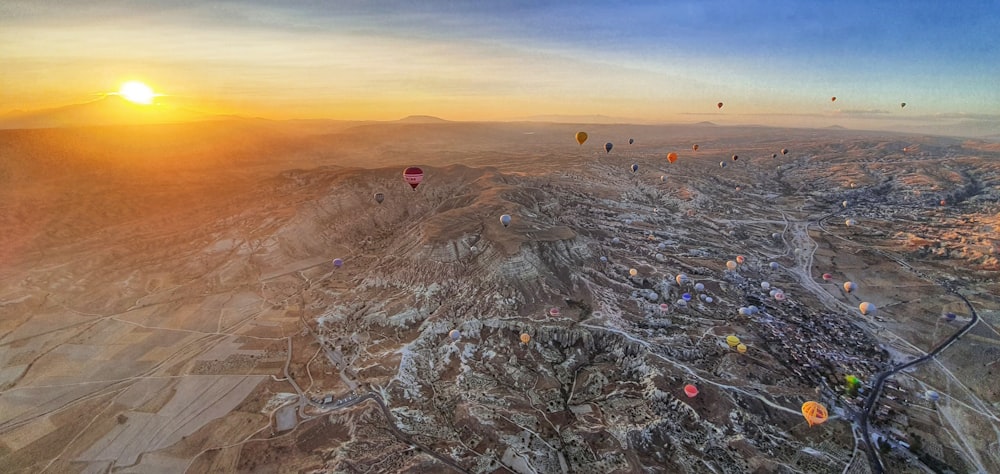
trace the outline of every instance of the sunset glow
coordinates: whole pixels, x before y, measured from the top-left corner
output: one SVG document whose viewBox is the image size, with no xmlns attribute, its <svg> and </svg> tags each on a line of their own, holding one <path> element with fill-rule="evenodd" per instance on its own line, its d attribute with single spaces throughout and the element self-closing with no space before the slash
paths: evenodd
<svg viewBox="0 0 1000 474">
<path fill-rule="evenodd" d="M 146 105 L 152 104 L 155 94 L 152 88 L 141 82 L 137 81 L 129 81 L 122 84 L 117 94 L 134 103 Z"/>
<path fill-rule="evenodd" d="M 994 27 L 1000 8 L 993 2 L 965 3 L 955 6 L 932 2 L 891 2 L 884 4 L 850 0 L 820 6 L 790 1 L 499 3 L 486 6 L 445 2 L 348 2 L 335 8 L 312 2 L 198 2 L 150 1 L 137 10 L 131 1 L 103 0 L 85 3 L 11 0 L 0 15 L 0 61 L 6 66 L 0 78 L 4 111 L 41 109 L 84 102 L 128 77 L 150 77 L 171 85 L 171 96 L 155 100 L 203 112 L 275 118 L 393 119 L 418 113 L 456 120 L 515 120 L 542 117 L 605 121 L 755 123 L 778 125 L 877 127 L 949 121 L 1000 121 L 1000 91 L 994 84 L 1000 73 L 1000 49 Z M 142 104 L 152 100 L 146 91 L 133 96 Z"/>
</svg>

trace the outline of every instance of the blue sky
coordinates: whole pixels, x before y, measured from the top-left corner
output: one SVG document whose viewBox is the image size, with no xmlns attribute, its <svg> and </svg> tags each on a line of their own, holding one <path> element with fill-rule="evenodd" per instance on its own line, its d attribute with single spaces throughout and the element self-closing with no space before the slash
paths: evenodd
<svg viewBox="0 0 1000 474">
<path fill-rule="evenodd" d="M 140 78 L 168 96 L 220 110 L 269 116 L 327 116 L 337 118 L 385 118 L 413 113 L 435 114 L 458 119 L 498 119 L 545 114 L 600 114 L 656 121 L 683 121 L 701 114 L 778 118 L 782 116 L 859 117 L 868 120 L 901 119 L 898 103 L 904 101 L 911 116 L 984 116 L 1000 112 L 1000 2 L 860 1 L 462 2 L 451 1 L 333 2 L 108 1 L 78 2 L 5 0 L 0 6 L 0 61 L 14 66 L 0 72 L 0 109 L 62 105 L 117 87 L 122 80 Z M 722 112 L 713 109 L 718 100 L 727 103 Z"/>
</svg>

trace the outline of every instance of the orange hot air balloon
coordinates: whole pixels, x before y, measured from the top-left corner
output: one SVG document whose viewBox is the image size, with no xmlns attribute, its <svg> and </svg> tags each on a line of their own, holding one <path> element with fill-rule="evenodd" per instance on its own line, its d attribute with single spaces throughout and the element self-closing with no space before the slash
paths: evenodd
<svg viewBox="0 0 1000 474">
<path fill-rule="evenodd" d="M 698 144 L 694 144 L 692 147 L 693 151 L 697 151 L 699 149 L 699 145 Z"/>
<path fill-rule="evenodd" d="M 684 386 L 684 391 L 686 395 L 690 398 L 694 397 L 699 393 L 697 387 L 691 384 L 688 384 Z"/>
<path fill-rule="evenodd" d="M 833 96 L 835 97 L 831 97 L 831 102 L 835 102 L 837 99 L 837 97 Z"/>
<path fill-rule="evenodd" d="M 736 262 L 739 264 L 743 264 L 745 261 L 745 257 L 741 255 L 738 255 L 736 258 Z"/>
<path fill-rule="evenodd" d="M 802 413 L 810 427 L 824 423 L 828 418 L 828 413 L 826 408 L 820 403 L 813 401 L 808 401 L 803 404 L 801 409 Z"/>
<path fill-rule="evenodd" d="M 585 132 L 580 131 L 576 133 L 575 137 L 579 144 L 582 145 L 588 138 L 588 134 Z"/>
<path fill-rule="evenodd" d="M 670 163 L 674 163 L 677 161 L 678 157 L 677 153 L 675 152 L 671 152 L 667 154 L 667 159 Z"/>
<path fill-rule="evenodd" d="M 520 340 L 523 344 L 527 344 L 530 342 L 531 338 L 527 333 L 522 333 L 520 336 Z"/>
<path fill-rule="evenodd" d="M 748 348 L 746 348 L 748 347 L 744 344 L 741 343 L 736 346 L 737 351 L 741 354 L 746 353 Z"/>
</svg>

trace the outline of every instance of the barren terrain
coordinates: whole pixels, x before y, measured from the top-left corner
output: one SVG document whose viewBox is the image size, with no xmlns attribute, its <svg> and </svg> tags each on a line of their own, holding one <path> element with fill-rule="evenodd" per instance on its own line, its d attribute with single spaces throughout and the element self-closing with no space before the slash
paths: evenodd
<svg viewBox="0 0 1000 474">
<path fill-rule="evenodd" d="M 423 119 L 380 123 L 228 121 L 197 124 L 0 131 L 0 356 L 0 465 L 10 472 L 612 472 L 869 472 L 880 464 L 889 472 L 1000 472 L 1000 390 L 993 381 L 1000 354 L 1000 149 L 988 142 L 876 132 L 683 125 L 663 126 L 448 122 Z M 806 400 L 821 401 L 831 412 L 828 422 L 810 428 L 799 411 Z M 406 166 L 421 166 L 426 178 L 415 191 L 401 179 Z M 893 369 L 944 344 L 940 353 L 896 373 Z M 725 343 L 728 335 L 737 335 L 748 349 L 742 354 Z M 863 382 L 857 394 L 847 393 L 846 374 Z M 863 300 L 879 308 L 865 317 L 857 308 Z M 591 134 L 583 146 L 572 139 L 579 129 Z M 695 398 L 684 395 L 685 383 L 699 387 Z M 509 228 L 499 223 L 501 213 L 513 216 Z M 745 256 L 734 271 L 725 264 Z"/>
</svg>

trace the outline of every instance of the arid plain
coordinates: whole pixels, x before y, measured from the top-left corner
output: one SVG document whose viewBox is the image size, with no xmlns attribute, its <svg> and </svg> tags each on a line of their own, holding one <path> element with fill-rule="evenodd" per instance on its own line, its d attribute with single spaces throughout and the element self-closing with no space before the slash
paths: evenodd
<svg viewBox="0 0 1000 474">
<path fill-rule="evenodd" d="M 0 131 L 0 419 L 0 470 L 15 472 L 729 472 L 871 472 L 873 450 L 888 472 L 1000 472 L 1000 389 L 994 381 L 1000 358 L 1000 145 L 989 141 L 849 130 L 683 125 L 596 125 L 452 122 L 417 116 L 396 122 L 230 120 L 187 124 Z M 810 428 L 798 410 L 809 399 L 828 407 L 830 420 Z M 962 336 L 929 359 L 874 382 L 891 368 L 925 355 L 961 331 Z M 406 166 L 420 166 L 426 178 L 414 191 L 401 178 Z M 749 349 L 742 354 L 726 345 L 726 335 L 737 335 Z M 848 394 L 846 375 L 862 380 L 860 394 Z M 859 313 L 862 300 L 878 306 L 874 316 Z M 725 265 L 739 254 L 746 260 L 733 271 Z M 696 398 L 684 396 L 685 383 L 699 387 Z M 581 146 L 572 137 L 582 129 L 591 137 Z M 773 299 L 767 287 L 783 289 L 784 300 Z"/>
</svg>

